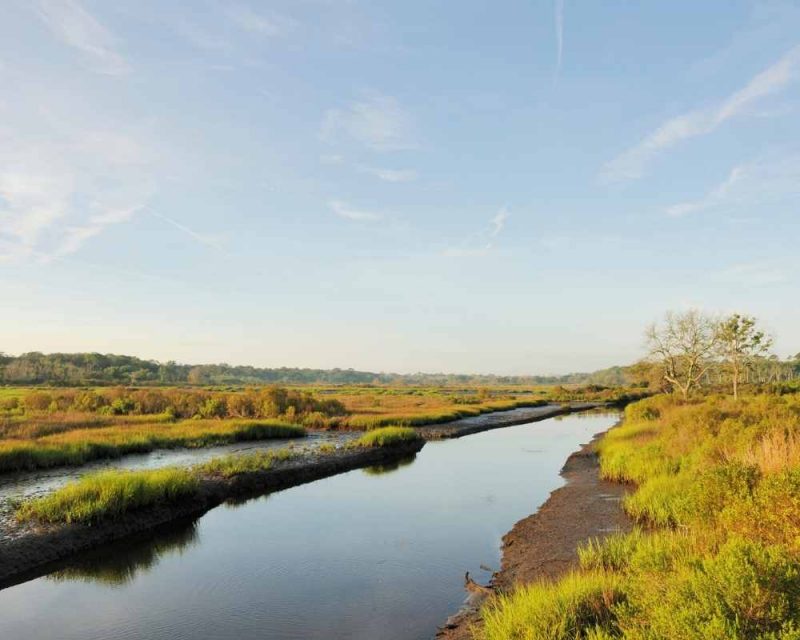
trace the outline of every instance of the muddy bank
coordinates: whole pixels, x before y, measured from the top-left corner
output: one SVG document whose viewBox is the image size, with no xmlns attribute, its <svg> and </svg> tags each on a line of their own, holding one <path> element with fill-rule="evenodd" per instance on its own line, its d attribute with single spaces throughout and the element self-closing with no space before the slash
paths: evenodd
<svg viewBox="0 0 800 640">
<path fill-rule="evenodd" d="M 490 592 L 509 592 L 516 586 L 539 580 L 558 578 L 577 564 L 577 547 L 588 538 L 603 538 L 612 533 L 630 531 L 633 525 L 622 509 L 621 501 L 626 492 L 626 486 L 600 479 L 596 444 L 602 434 L 597 434 L 591 442 L 569 456 L 561 472 L 567 483 L 553 492 L 537 512 L 521 520 L 503 537 L 501 570 L 494 574 L 490 586 Z M 470 628 L 480 624 L 479 607 L 489 595 L 474 584 L 466 584 L 470 597 L 463 611 L 451 617 L 437 634 L 437 638 L 449 640 L 468 640 L 473 637 Z"/>
<path fill-rule="evenodd" d="M 530 423 L 556 416 L 585 411 L 603 406 L 601 403 L 588 403 L 556 404 L 550 404 L 534 407 L 524 407 L 501 411 L 496 411 L 436 425 L 425 425 L 417 427 L 418 432 L 426 439 L 431 440 L 439 439 L 456 438 L 492 429 Z"/>
<path fill-rule="evenodd" d="M 237 455 L 287 448 L 304 453 L 309 453 L 323 445 L 341 446 L 359 437 L 359 432 L 330 432 L 309 430 L 306 438 L 254 440 L 196 448 L 180 447 L 154 450 L 146 453 L 125 455 L 117 458 L 105 458 L 91 461 L 79 466 L 62 466 L 26 471 L 0 473 L 0 545 L 4 539 L 4 513 L 8 508 L 7 502 L 35 498 L 50 492 L 88 473 L 114 469 L 131 470 L 155 469 L 170 466 L 191 467 L 222 456 Z"/>
<path fill-rule="evenodd" d="M 129 513 L 121 520 L 92 525 L 75 524 L 69 525 L 16 525 L 16 533 L 0 545 L 0 589 L 46 574 L 53 569 L 54 563 L 79 553 L 119 539 L 136 536 L 180 520 L 197 517 L 227 500 L 252 497 L 306 483 L 359 468 L 394 463 L 418 452 L 425 445 L 422 441 L 395 446 L 357 450 L 347 449 L 324 455 L 311 454 L 281 462 L 269 470 L 239 475 L 229 479 L 204 477 L 197 495 L 176 504 L 159 506 Z"/>
</svg>

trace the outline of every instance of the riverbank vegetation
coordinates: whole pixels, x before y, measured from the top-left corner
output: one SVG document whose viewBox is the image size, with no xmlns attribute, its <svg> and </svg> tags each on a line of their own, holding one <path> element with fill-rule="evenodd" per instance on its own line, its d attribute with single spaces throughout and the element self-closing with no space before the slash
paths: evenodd
<svg viewBox="0 0 800 640">
<path fill-rule="evenodd" d="M 164 469 L 133 471 L 113 470 L 89 474 L 45 496 L 29 500 L 18 506 L 16 513 L 17 520 L 24 523 L 33 520 L 44 523 L 91 523 L 119 518 L 128 512 L 141 508 L 174 503 L 197 493 L 203 480 L 218 479 L 230 479 L 236 476 L 268 471 L 277 465 L 295 459 L 302 454 L 290 449 L 277 449 L 216 458 L 206 463 L 186 469 L 169 467 Z M 349 452 L 361 448 L 392 447 L 421 440 L 414 428 L 390 427 L 370 431 L 346 447 Z M 337 448 L 317 449 L 316 456 L 336 455 Z"/>
<path fill-rule="evenodd" d="M 600 444 L 601 473 L 607 478 L 635 484 L 623 507 L 642 527 L 631 534 L 613 536 L 602 542 L 588 542 L 580 552 L 580 570 L 557 583 L 535 585 L 498 599 L 484 611 L 484 638 L 605 639 L 793 639 L 800 637 L 800 396 L 763 394 L 733 398 L 714 395 L 685 403 L 672 396 L 660 396 L 629 406 L 623 425 L 611 430 Z"/>
<path fill-rule="evenodd" d="M 5 388 L 0 396 L 0 472 L 83 464 L 93 460 L 174 447 L 203 447 L 239 441 L 304 436 L 304 429 L 365 431 L 390 426 L 415 426 L 438 424 L 483 413 L 574 401 L 621 402 L 648 392 L 643 388 L 553 387 L 515 389 L 503 388 L 429 388 L 357 387 L 294 389 L 267 387 L 230 390 L 187 388 L 16 388 Z"/>
<path fill-rule="evenodd" d="M 231 420 L 223 421 L 200 420 L 175 423 L 139 424 L 130 424 L 89 429 L 78 429 L 31 439 L 15 438 L 0 440 L 0 472 L 23 470 L 69 465 L 79 465 L 102 458 L 114 458 L 133 453 L 145 453 L 161 448 L 184 447 L 201 447 L 243 441 L 304 437 L 305 429 L 298 425 L 272 420 L 263 421 L 251 420 Z"/>
<path fill-rule="evenodd" d="M 628 405 L 623 423 L 609 431 L 598 446 L 602 477 L 632 486 L 622 506 L 638 525 L 635 531 L 585 543 L 579 551 L 579 567 L 559 581 L 531 585 L 493 599 L 482 611 L 484 626 L 475 633 L 486 640 L 521 638 L 549 640 L 707 640 L 797 640 L 800 636 L 800 390 L 788 383 L 765 389 L 749 385 L 743 394 L 740 387 L 767 338 L 755 332 L 755 323 L 738 316 L 714 327 L 697 316 L 673 317 L 660 330 L 659 352 L 665 383 L 675 391 Z M 718 352 L 719 327 L 740 335 Z M 709 389 L 709 381 L 721 384 Z"/>
<path fill-rule="evenodd" d="M 197 475 L 188 470 L 173 468 L 139 471 L 110 471 L 89 475 L 46 496 L 25 503 L 17 510 L 17 518 L 21 521 L 35 520 L 50 523 L 90 523 L 117 517 L 131 510 L 161 504 L 173 503 L 196 493 L 199 483 Z"/>
<path fill-rule="evenodd" d="M 404 443 L 420 440 L 421 436 L 413 428 L 403 427 L 384 427 L 367 432 L 355 441 L 355 446 L 366 447 L 372 447 L 393 446 Z"/>
<path fill-rule="evenodd" d="M 200 473 L 218 477 L 229 478 L 243 474 L 269 470 L 277 463 L 289 460 L 297 455 L 294 451 L 287 449 L 279 449 L 275 450 L 261 451 L 248 454 L 226 456 L 213 459 L 197 468 Z"/>
</svg>

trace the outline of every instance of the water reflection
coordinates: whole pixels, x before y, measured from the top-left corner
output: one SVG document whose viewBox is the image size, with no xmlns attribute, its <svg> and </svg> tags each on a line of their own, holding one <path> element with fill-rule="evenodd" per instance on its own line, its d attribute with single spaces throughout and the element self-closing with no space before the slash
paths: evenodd
<svg viewBox="0 0 800 640">
<path fill-rule="evenodd" d="M 615 409 L 611 409 L 604 407 L 599 407 L 587 410 L 579 413 L 569 414 L 564 414 L 556 416 L 553 419 L 558 422 L 573 420 L 590 420 L 598 418 L 608 418 L 616 420 L 620 417 L 620 411 Z"/>
<path fill-rule="evenodd" d="M 413 463 L 416 458 L 416 453 L 412 453 L 407 457 L 388 463 L 370 466 L 363 469 L 363 473 L 375 476 L 390 473 Z"/>
<path fill-rule="evenodd" d="M 148 571 L 156 565 L 163 556 L 174 553 L 180 555 L 199 542 L 197 524 L 194 520 L 190 522 L 178 524 L 158 532 L 155 538 L 115 543 L 82 555 L 62 568 L 48 575 L 46 579 L 58 582 L 69 582 L 78 581 L 113 586 L 120 586 L 132 582 L 138 573 Z"/>
</svg>

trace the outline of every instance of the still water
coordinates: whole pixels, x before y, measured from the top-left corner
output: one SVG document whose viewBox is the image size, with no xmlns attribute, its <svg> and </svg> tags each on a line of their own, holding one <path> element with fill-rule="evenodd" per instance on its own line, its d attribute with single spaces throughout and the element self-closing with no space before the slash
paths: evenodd
<svg viewBox="0 0 800 640">
<path fill-rule="evenodd" d="M 354 471 L 235 505 L 222 505 L 198 519 L 144 541 L 114 545 L 85 556 L 50 575 L 0 591 L 0 638 L 19 640 L 54 638 L 69 640 L 120 639 L 177 640 L 318 638 L 401 639 L 427 638 L 464 602 L 463 577 L 467 569 L 479 582 L 490 577 L 484 567 L 499 568 L 501 538 L 516 521 L 534 511 L 562 481 L 558 473 L 569 453 L 617 420 L 615 415 L 589 413 L 494 430 L 454 440 L 428 443 L 416 457 L 395 467 Z"/>
</svg>

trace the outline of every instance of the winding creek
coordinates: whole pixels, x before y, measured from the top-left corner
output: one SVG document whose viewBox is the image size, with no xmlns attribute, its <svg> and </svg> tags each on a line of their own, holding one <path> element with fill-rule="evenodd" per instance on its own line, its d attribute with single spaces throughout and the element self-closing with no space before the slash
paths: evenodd
<svg viewBox="0 0 800 640">
<path fill-rule="evenodd" d="M 66 640 L 135 639 L 367 638 L 402 639 L 430 638 L 449 615 L 456 612 L 464 600 L 463 577 L 467 569 L 479 581 L 489 580 L 491 569 L 499 568 L 501 538 L 516 521 L 534 511 L 562 481 L 558 473 L 569 453 L 617 421 L 616 413 L 570 415 L 427 444 L 415 458 L 394 467 L 357 470 L 234 505 L 225 504 L 199 518 L 142 540 L 111 545 L 59 566 L 52 574 L 0 591 L 0 637 L 18 640 L 57 638 Z"/>
</svg>

